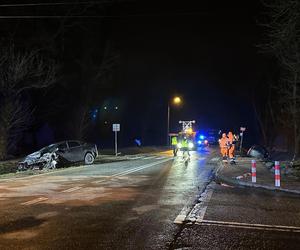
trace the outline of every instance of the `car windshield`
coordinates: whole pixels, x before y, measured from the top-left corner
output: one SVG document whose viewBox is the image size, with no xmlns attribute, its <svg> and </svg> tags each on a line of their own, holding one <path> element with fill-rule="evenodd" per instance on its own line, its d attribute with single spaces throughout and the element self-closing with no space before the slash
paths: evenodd
<svg viewBox="0 0 300 250">
<path fill-rule="evenodd" d="M 53 152 L 58 146 L 57 144 L 52 144 L 50 145 L 45 147 L 40 150 L 41 153 Z"/>
</svg>

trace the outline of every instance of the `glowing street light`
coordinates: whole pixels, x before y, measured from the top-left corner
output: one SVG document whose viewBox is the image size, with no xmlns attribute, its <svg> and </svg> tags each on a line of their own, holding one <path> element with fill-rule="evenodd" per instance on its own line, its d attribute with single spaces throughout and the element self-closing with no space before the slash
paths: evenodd
<svg viewBox="0 0 300 250">
<path fill-rule="evenodd" d="M 168 102 L 168 106 L 167 121 L 167 147 L 169 144 L 169 136 L 170 130 L 169 132 L 170 128 L 170 102 Z M 173 96 L 172 103 L 172 104 L 177 105 L 177 106 L 181 104 L 182 102 L 181 98 L 179 96 L 175 96 L 174 98 Z"/>
<path fill-rule="evenodd" d="M 173 98 L 173 103 L 177 105 L 179 105 L 181 102 L 181 98 L 177 96 Z"/>
</svg>

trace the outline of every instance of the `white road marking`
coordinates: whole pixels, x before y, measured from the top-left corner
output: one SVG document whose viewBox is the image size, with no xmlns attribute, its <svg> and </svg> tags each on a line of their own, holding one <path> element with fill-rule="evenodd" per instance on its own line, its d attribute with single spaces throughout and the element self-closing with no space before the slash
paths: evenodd
<svg viewBox="0 0 300 250">
<path fill-rule="evenodd" d="M 200 224 L 199 222 L 198 224 L 207 225 L 217 226 L 230 227 L 236 228 L 255 229 L 259 230 L 278 231 L 296 232 L 300 233 L 300 227 L 292 226 L 275 225 L 261 224 L 242 223 L 238 222 L 219 221 L 207 220 L 202 220 Z"/>
<path fill-rule="evenodd" d="M 206 203 L 206 205 L 202 207 L 202 209 L 200 211 L 199 215 L 196 220 L 197 223 L 202 222 L 206 212 L 208 204 L 212 196 L 214 189 L 212 188 L 208 190 L 205 196 L 202 200 L 203 204 Z"/>
<path fill-rule="evenodd" d="M 172 159 L 167 159 L 163 160 L 160 160 L 162 161 L 155 162 L 148 164 L 132 169 L 125 171 L 124 172 L 113 175 L 115 177 L 119 177 L 135 172 L 151 167 L 152 167 L 171 160 Z"/>
<path fill-rule="evenodd" d="M 136 156 L 132 157 L 127 157 L 130 159 L 134 160 L 144 158 L 144 156 Z"/>
<path fill-rule="evenodd" d="M 46 197 L 40 197 L 38 198 L 37 198 L 33 200 L 22 203 L 20 204 L 22 205 L 26 205 L 26 206 L 35 204 L 41 202 L 48 200 L 48 198 Z"/>
<path fill-rule="evenodd" d="M 158 161 L 148 164 L 144 165 L 131 169 L 118 173 L 115 174 L 111 176 L 108 176 L 106 180 L 95 181 L 91 183 L 99 183 L 107 181 L 109 179 L 124 176 L 129 174 L 135 172 L 161 164 L 171 160 L 172 159 L 163 159 L 165 160 Z M 45 197 L 40 197 L 33 200 L 22 203 L 20 204 L 23 205 L 30 205 L 41 202 L 49 199 Z M 71 188 L 62 191 L 63 193 L 67 193 L 75 191 L 80 189 L 84 187 L 78 186 Z"/>
<path fill-rule="evenodd" d="M 145 157 L 144 160 L 146 160 L 156 158 L 156 156 L 148 156 L 150 157 Z"/>
<path fill-rule="evenodd" d="M 131 173 L 139 171 L 147 168 L 152 167 L 171 160 L 172 159 L 165 159 L 163 160 L 151 163 L 134 168 L 121 172 L 115 174 L 107 177 L 108 178 L 104 180 L 94 181 L 91 183 L 97 183 L 95 184 L 101 183 L 113 178 L 119 177 L 130 174 Z"/>
<path fill-rule="evenodd" d="M 194 198 L 191 198 L 183 208 L 174 221 L 175 224 L 180 224 L 184 223 L 184 222 L 186 219 L 189 213 L 190 209 L 190 203 L 191 205 Z"/>
<path fill-rule="evenodd" d="M 174 221 L 175 224 L 182 224 L 184 222 L 187 215 L 185 214 L 179 214 Z"/>
<path fill-rule="evenodd" d="M 168 157 L 164 156 L 159 156 L 161 157 L 156 157 L 156 159 L 159 159 L 157 160 L 162 159 L 166 159 Z"/>
<path fill-rule="evenodd" d="M 63 193 L 68 193 L 78 190 L 82 188 L 81 186 L 78 186 L 71 188 L 61 191 Z"/>
</svg>

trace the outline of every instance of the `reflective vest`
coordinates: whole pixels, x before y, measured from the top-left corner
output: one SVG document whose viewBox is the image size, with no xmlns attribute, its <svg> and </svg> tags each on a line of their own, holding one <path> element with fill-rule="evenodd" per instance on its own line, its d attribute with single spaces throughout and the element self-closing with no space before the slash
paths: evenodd
<svg viewBox="0 0 300 250">
<path fill-rule="evenodd" d="M 176 144 L 177 146 L 177 137 L 172 137 L 171 144 L 175 146 Z"/>
<path fill-rule="evenodd" d="M 188 148 L 188 141 L 187 140 L 183 140 L 182 143 L 181 143 L 183 148 Z"/>
<path fill-rule="evenodd" d="M 228 142 L 229 142 L 227 138 L 221 138 L 219 142 L 220 147 L 223 148 L 227 147 L 228 146 Z"/>
</svg>

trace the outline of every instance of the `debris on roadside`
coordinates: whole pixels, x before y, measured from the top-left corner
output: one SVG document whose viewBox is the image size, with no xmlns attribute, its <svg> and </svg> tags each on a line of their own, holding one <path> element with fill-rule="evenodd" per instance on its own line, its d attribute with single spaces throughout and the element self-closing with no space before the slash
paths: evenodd
<svg viewBox="0 0 300 250">
<path fill-rule="evenodd" d="M 251 173 L 245 173 L 245 174 L 235 177 L 235 179 L 243 179 L 248 177 L 251 176 Z"/>
</svg>

